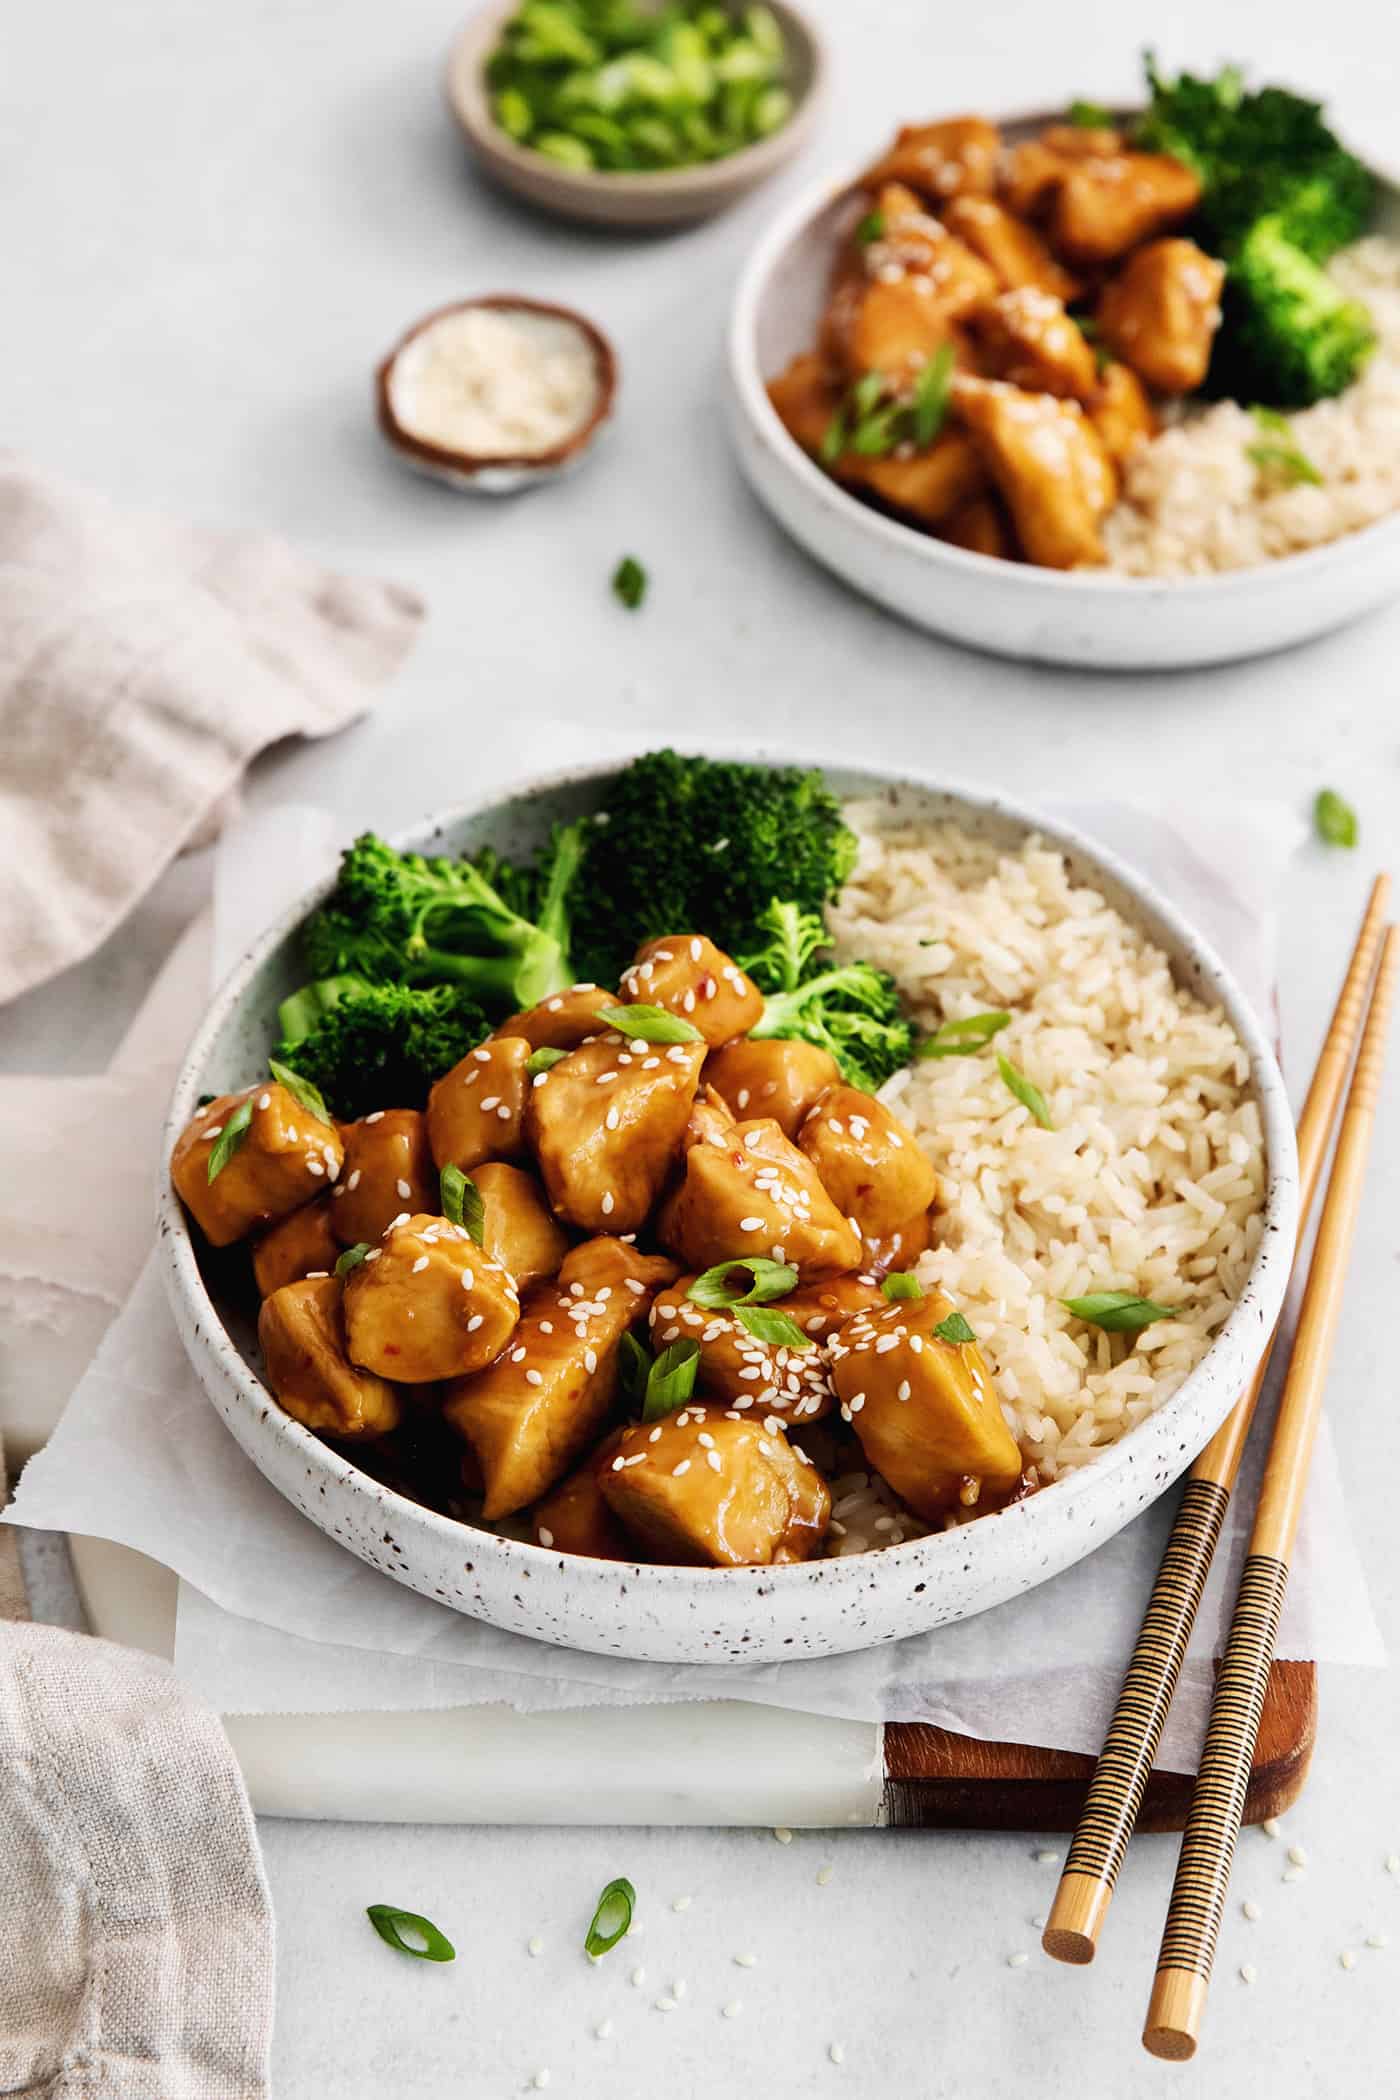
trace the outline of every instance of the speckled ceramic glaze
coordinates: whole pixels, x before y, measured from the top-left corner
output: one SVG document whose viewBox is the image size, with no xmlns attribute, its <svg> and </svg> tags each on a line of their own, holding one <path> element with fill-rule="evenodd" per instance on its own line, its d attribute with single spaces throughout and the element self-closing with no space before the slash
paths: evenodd
<svg viewBox="0 0 1400 2100">
<path fill-rule="evenodd" d="M 858 165 L 793 201 L 758 246 L 740 279 L 730 320 L 727 385 L 730 422 L 740 465 L 759 498 L 789 535 L 848 584 L 916 624 L 997 654 L 1085 666 L 1148 669 L 1205 664 L 1262 654 L 1325 632 L 1396 596 L 1400 586 L 1400 512 L 1322 547 L 1248 569 L 1197 577 L 1141 579 L 1088 570 L 1066 573 L 973 553 L 941 542 L 861 503 L 824 473 L 787 434 L 767 396 L 766 383 L 813 342 L 829 292 L 832 254 L 868 205 L 851 187 L 863 170 Z M 1400 240 L 1400 176 L 1376 169 L 1375 231 Z M 999 128 L 1009 140 L 1036 132 L 1060 113 L 1039 111 L 1002 117 Z"/>
<path fill-rule="evenodd" d="M 1207 947 L 1143 881 L 1078 834 L 993 797 L 882 773 L 826 769 L 842 796 L 879 794 L 904 815 L 956 822 L 1013 846 L 1032 828 L 1064 852 L 1075 878 L 1093 885 L 1166 951 L 1181 982 L 1226 1011 L 1250 1055 L 1269 1159 L 1266 1229 L 1243 1295 L 1202 1363 L 1155 1415 L 1084 1468 L 1022 1502 L 960 1528 L 876 1553 L 775 1568 L 719 1570 L 631 1565 L 567 1556 L 460 1524 L 393 1493 L 286 1416 L 261 1381 L 254 1331 L 235 1301 L 220 1289 L 220 1261 L 197 1246 L 164 1170 L 170 1151 L 201 1094 L 239 1087 L 265 1067 L 278 1002 L 300 982 L 293 932 L 320 895 L 309 895 L 263 936 L 222 984 L 176 1083 L 164 1141 L 158 1223 L 169 1294 L 181 1335 L 202 1383 L 241 1446 L 278 1490 L 346 1548 L 411 1588 L 500 1627 L 566 1646 L 659 1661 L 729 1663 L 835 1653 L 896 1639 L 983 1610 L 1043 1581 L 1099 1546 L 1176 1479 L 1222 1420 L 1253 1369 L 1282 1302 L 1296 1229 L 1297 1164 L 1291 1115 L 1271 1047 L 1230 974 Z M 598 807 L 613 769 L 601 768 L 531 783 L 489 803 L 429 820 L 396 843 L 425 851 L 533 848 L 555 823 Z"/>
</svg>

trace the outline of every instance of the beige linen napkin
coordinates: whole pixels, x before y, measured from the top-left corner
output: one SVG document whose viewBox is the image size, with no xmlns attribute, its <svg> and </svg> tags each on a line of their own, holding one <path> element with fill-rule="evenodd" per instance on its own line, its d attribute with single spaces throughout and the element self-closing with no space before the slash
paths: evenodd
<svg viewBox="0 0 1400 2100">
<path fill-rule="evenodd" d="M 5 1931 L 0 1960 L 0 2092 L 42 2094 L 60 2100 L 266 2100 L 273 2005 L 273 1933 L 269 1901 L 243 1783 L 219 1719 L 154 1659 L 54 1627 L 27 1625 L 17 1561 L 0 1553 L 0 1827 L 4 1831 Z M 0 1507 L 6 1499 L 0 1450 Z"/>
<path fill-rule="evenodd" d="M 94 950 L 217 809 L 258 751 L 289 735 L 325 736 L 355 719 L 408 651 L 423 613 L 419 599 L 393 584 L 337 575 L 267 535 L 221 532 L 136 514 L 0 451 L 0 1002 L 42 981 Z"/>
</svg>

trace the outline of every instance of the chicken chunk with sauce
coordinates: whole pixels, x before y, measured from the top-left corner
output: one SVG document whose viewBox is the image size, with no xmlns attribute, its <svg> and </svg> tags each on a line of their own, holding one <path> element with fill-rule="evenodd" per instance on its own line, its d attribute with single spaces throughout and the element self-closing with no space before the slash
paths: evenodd
<svg viewBox="0 0 1400 2100">
<path fill-rule="evenodd" d="M 864 1240 L 880 1239 L 934 1202 L 938 1188 L 936 1173 L 911 1129 L 877 1099 L 861 1089 L 840 1082 L 822 1095 L 804 1120 L 797 1137 L 798 1146 L 812 1162 L 828 1194 L 840 1210 L 858 1226 Z"/>
<path fill-rule="evenodd" d="M 476 1168 L 472 1177 L 482 1201 L 482 1245 L 486 1254 L 504 1268 L 521 1291 L 556 1274 L 569 1250 L 570 1240 L 550 1209 L 538 1179 L 527 1170 L 507 1163 L 490 1161 Z"/>
<path fill-rule="evenodd" d="M 526 1131 L 555 1211 L 563 1220 L 588 1232 L 635 1232 L 649 1216 L 680 1149 L 706 1053 L 705 1041 L 629 1048 L 628 1039 L 611 1032 L 595 1042 L 583 1045 L 536 1078 L 526 1108 Z"/>
<path fill-rule="evenodd" d="M 943 224 L 989 265 L 1003 290 L 1036 289 L 1068 305 L 1082 289 L 1077 279 L 1058 262 L 1036 229 L 991 197 L 968 195 L 956 199 L 945 212 Z"/>
<path fill-rule="evenodd" d="M 354 1441 L 384 1436 L 398 1427 L 402 1414 L 401 1400 L 392 1382 L 352 1362 L 347 1343 L 341 1282 L 333 1276 L 291 1282 L 271 1292 L 262 1305 L 257 1328 L 269 1386 L 285 1410 L 308 1429 L 333 1438 Z"/>
<path fill-rule="evenodd" d="M 218 1097 L 195 1113 L 174 1146 L 170 1173 L 177 1193 L 212 1246 L 225 1247 L 288 1215 L 321 1194 L 332 1184 L 342 1165 L 343 1145 L 337 1128 L 315 1116 L 278 1083 L 271 1081 Z M 210 1180 L 210 1160 L 230 1120 L 246 1110 L 249 1117 L 235 1148 Z"/>
<path fill-rule="evenodd" d="M 1113 155 L 1089 155 L 1065 163 L 1054 192 L 1049 225 L 1051 245 L 1073 267 L 1108 264 L 1155 235 L 1183 222 L 1196 207 L 1202 190 L 1198 176 L 1183 163 L 1167 155 L 1130 152 Z"/>
<path fill-rule="evenodd" d="M 726 1148 L 697 1143 L 685 1155 L 683 1180 L 664 1204 L 656 1222 L 660 1239 L 696 1271 L 752 1253 L 792 1265 L 804 1283 L 858 1268 L 862 1245 L 854 1225 L 837 1209 L 809 1159 L 785 1137 L 775 1120 L 759 1119 L 738 1124 Z"/>
<path fill-rule="evenodd" d="M 1141 380 L 1128 364 L 1110 358 L 1101 372 L 1099 396 L 1087 412 L 1110 459 L 1120 471 L 1141 443 L 1157 433 L 1157 419 Z"/>
<path fill-rule="evenodd" d="M 945 1338 L 936 1331 L 955 1312 L 951 1300 L 933 1291 L 916 1300 L 898 1300 L 881 1311 L 860 1312 L 841 1329 L 832 1346 L 832 1377 L 846 1418 L 851 1422 L 869 1461 L 909 1507 L 931 1522 L 959 1506 L 974 1507 L 984 1491 L 1002 1495 L 1016 1486 L 1021 1474 L 1021 1454 L 1004 1418 L 988 1366 L 974 1340 L 960 1343 Z"/>
<path fill-rule="evenodd" d="M 608 1438 L 581 1466 L 554 1487 L 536 1506 L 532 1513 L 535 1541 L 545 1549 L 617 1561 L 635 1561 L 645 1558 L 637 1543 L 629 1538 L 604 1497 L 598 1479 L 600 1466 L 617 1451 L 621 1429 Z"/>
<path fill-rule="evenodd" d="M 704 1068 L 704 1080 L 725 1102 L 735 1118 L 772 1118 L 787 1137 L 794 1138 L 806 1113 L 823 1091 L 840 1080 L 840 1069 L 834 1057 L 821 1047 L 798 1039 L 754 1039 L 749 1036 L 712 1053 Z"/>
<path fill-rule="evenodd" d="M 352 1360 L 405 1385 L 437 1381 L 467 1374 L 491 1362 L 508 1343 L 519 1317 L 520 1301 L 513 1279 L 465 1231 L 441 1216 L 422 1213 L 400 1217 L 345 1277 L 345 1320 Z"/>
<path fill-rule="evenodd" d="M 823 1351 L 815 1342 L 803 1347 L 764 1340 L 745 1324 L 744 1313 L 788 1313 L 787 1300 L 771 1306 L 707 1308 L 692 1303 L 686 1293 L 697 1278 L 688 1275 L 657 1295 L 650 1312 L 650 1340 L 656 1354 L 678 1340 L 692 1341 L 699 1351 L 697 1389 L 742 1413 L 752 1410 L 794 1422 L 816 1421 L 834 1410 L 836 1404 Z"/>
<path fill-rule="evenodd" d="M 990 194 L 995 190 L 1002 143 L 996 125 L 975 115 L 901 127 L 891 148 L 862 178 L 864 187 L 875 188 L 886 182 L 900 182 L 939 204 L 966 194 Z"/>
<path fill-rule="evenodd" d="M 433 1155 L 439 1168 L 452 1163 L 468 1174 L 487 1159 L 517 1159 L 525 1152 L 524 1115 L 531 1080 L 526 1068 L 534 1049 L 528 1037 L 497 1034 L 478 1046 L 434 1084 L 428 1096 L 427 1127 Z"/>
<path fill-rule="evenodd" d="M 830 1520 L 830 1494 L 821 1476 L 802 1453 L 788 1443 L 780 1423 L 693 1404 L 652 1425 L 636 1424 L 624 1430 L 614 1453 L 598 1462 L 598 1482 L 606 1501 L 628 1531 L 641 1539 L 656 1559 L 674 1563 L 722 1566 L 751 1566 L 806 1560 L 819 1548 Z"/>
<path fill-rule="evenodd" d="M 1131 255 L 1121 272 L 1105 286 L 1097 305 L 1096 322 L 1103 341 L 1150 386 L 1161 393 L 1178 394 L 1194 391 L 1205 379 L 1215 335 L 1220 323 L 1225 266 L 1185 238 L 1168 238 L 1150 242 Z"/>
<path fill-rule="evenodd" d="M 581 982 L 511 1017 L 495 1032 L 502 1037 L 525 1037 L 533 1050 L 544 1048 L 573 1049 L 600 1032 L 599 1009 L 615 1003 L 612 995 L 594 983 Z"/>
<path fill-rule="evenodd" d="M 324 1195 L 298 1209 L 260 1235 L 252 1245 L 254 1279 L 261 1298 L 266 1298 L 284 1285 L 312 1276 L 332 1274 L 342 1249 L 330 1221 L 330 1199 Z"/>
<path fill-rule="evenodd" d="M 439 1178 L 430 1149 L 427 1120 L 418 1110 L 379 1110 L 340 1129 L 345 1148 L 341 1172 L 331 1195 L 331 1224 L 342 1247 L 379 1239 L 393 1219 L 403 1213 L 433 1211 L 438 1206 Z"/>
<path fill-rule="evenodd" d="M 535 1503 L 573 1467 L 605 1428 L 617 1389 L 619 1343 L 630 1327 L 645 1317 L 654 1291 L 675 1277 L 675 1265 L 661 1257 L 643 1255 L 617 1238 L 596 1238 L 572 1250 L 553 1281 L 535 1286 L 526 1296 L 521 1317 L 504 1354 L 477 1375 L 452 1381 L 444 1398 L 444 1416 L 472 1448 L 484 1479 L 484 1516 L 493 1520 Z"/>
<path fill-rule="evenodd" d="M 745 1034 L 763 1016 L 764 997 L 736 963 L 704 935 L 682 934 L 651 940 L 642 946 L 620 980 L 620 1003 L 657 1006 L 686 1020 L 701 1033 L 707 1045 L 719 1046 Z M 642 1054 L 632 1042 L 633 1054 Z"/>
<path fill-rule="evenodd" d="M 957 411 L 974 438 L 1014 520 L 1017 535 L 1031 561 L 1060 570 L 1101 563 L 1105 556 L 1098 526 L 1117 494 L 1115 476 L 1103 445 L 1079 405 L 1044 394 L 1026 394 L 1004 383 L 965 377 L 954 383 Z"/>
<path fill-rule="evenodd" d="M 985 372 L 1029 392 L 1044 393 L 1091 402 L 1099 392 L 1096 360 L 1093 348 L 1057 297 L 1036 287 L 1028 286 L 1002 293 L 979 311 L 974 323 Z"/>
</svg>

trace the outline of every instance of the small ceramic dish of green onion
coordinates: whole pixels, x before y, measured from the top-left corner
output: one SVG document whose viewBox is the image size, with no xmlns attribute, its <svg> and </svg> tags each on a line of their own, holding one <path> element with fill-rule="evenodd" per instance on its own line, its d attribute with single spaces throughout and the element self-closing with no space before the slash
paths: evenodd
<svg viewBox="0 0 1400 2100">
<path fill-rule="evenodd" d="M 720 4 L 718 0 L 506 0 L 474 14 L 451 51 L 446 84 L 449 104 L 476 158 L 498 182 L 544 208 L 602 225 L 646 227 L 693 222 L 721 210 L 778 170 L 800 147 L 816 114 L 826 62 L 818 35 L 806 18 L 788 4 Z"/>
</svg>

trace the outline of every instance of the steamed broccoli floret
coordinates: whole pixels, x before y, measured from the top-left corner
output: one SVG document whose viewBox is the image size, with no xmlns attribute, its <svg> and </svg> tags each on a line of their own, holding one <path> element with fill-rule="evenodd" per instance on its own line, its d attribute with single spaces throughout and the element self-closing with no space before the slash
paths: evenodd
<svg viewBox="0 0 1400 2100">
<path fill-rule="evenodd" d="M 700 928 L 731 954 L 758 941 L 763 900 L 781 894 L 806 912 L 818 912 L 851 872 L 858 849 L 836 799 L 818 772 L 712 760 L 664 751 L 644 755 L 623 772 L 610 793 L 605 819 L 588 826 L 574 915 L 574 953 L 580 969 L 601 983 L 613 983 L 643 940 Z"/>
<path fill-rule="evenodd" d="M 1364 232 L 1373 208 L 1373 181 L 1364 164 L 1342 146 L 1324 121 L 1321 106 L 1277 86 L 1246 93 L 1239 68 L 1227 67 L 1212 81 L 1184 73 L 1173 83 L 1160 76 L 1150 55 L 1146 65 L 1152 101 L 1138 127 L 1136 144 L 1173 155 L 1195 169 L 1205 190 L 1194 225 L 1205 246 L 1228 259 L 1264 215 L 1280 219 L 1284 236 L 1316 261 L 1323 261 Z"/>
<path fill-rule="evenodd" d="M 455 985 L 425 987 L 367 983 L 349 976 L 308 988 L 283 1004 L 279 1016 L 285 1036 L 275 1055 L 318 1087 L 334 1115 L 347 1121 L 384 1107 L 423 1108 L 430 1086 L 490 1033 L 491 1023 L 469 990 Z"/>
<path fill-rule="evenodd" d="M 1329 276 L 1285 236 L 1280 220 L 1265 217 L 1250 232 L 1230 265 L 1223 300 L 1223 322 L 1216 339 L 1208 380 L 1210 392 L 1284 408 L 1299 408 L 1340 393 L 1356 379 L 1376 343 L 1371 318 L 1365 306 L 1344 296 Z"/>
<path fill-rule="evenodd" d="M 376 982 L 461 983 L 486 1003 L 502 1009 L 528 1007 L 574 981 L 568 954 L 568 897 L 582 845 L 577 829 L 557 831 L 538 870 L 517 871 L 491 853 L 474 861 L 398 853 L 372 833 L 363 834 L 343 855 L 336 891 L 303 928 L 303 952 L 318 979 L 354 973 Z"/>
<path fill-rule="evenodd" d="M 830 1051 L 850 1083 L 874 1091 L 911 1058 L 914 1028 L 902 1012 L 897 988 L 891 976 L 862 961 L 822 966 L 816 959 L 831 943 L 822 919 L 791 901 L 774 899 L 758 917 L 762 946 L 742 957 L 742 965 L 765 996 L 765 1012 L 750 1034 L 755 1038 L 799 1038 Z"/>
</svg>

